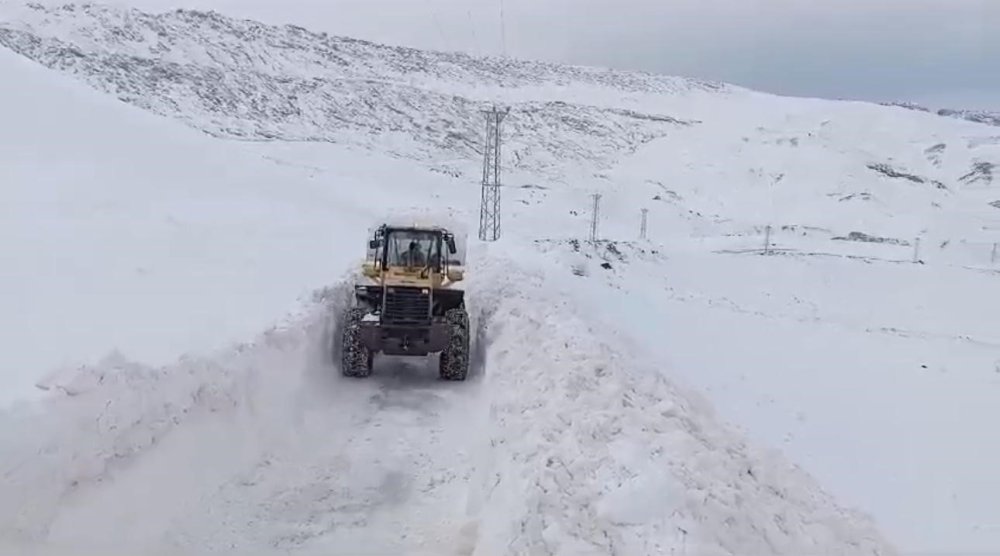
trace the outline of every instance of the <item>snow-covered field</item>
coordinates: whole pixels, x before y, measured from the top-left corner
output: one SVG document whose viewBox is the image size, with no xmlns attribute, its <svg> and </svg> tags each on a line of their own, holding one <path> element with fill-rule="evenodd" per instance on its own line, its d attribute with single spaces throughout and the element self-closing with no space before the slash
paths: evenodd
<svg viewBox="0 0 1000 556">
<path fill-rule="evenodd" d="M 599 71 L 485 62 L 333 41 L 346 65 L 307 53 L 300 32 L 193 16 L 155 18 L 90 8 L 51 13 L 5 4 L 0 41 L 58 71 L 0 48 L 0 177 L 4 194 L 0 286 L 4 415 L 0 416 L 0 542 L 17 548 L 125 551 L 292 551 L 303 554 L 877 554 L 1000 550 L 1000 453 L 990 426 L 1000 420 L 999 254 L 992 254 L 1000 225 L 993 168 L 1000 163 L 1000 141 L 993 128 L 901 108 L 786 98 L 656 76 L 610 78 Z M 332 362 L 335 315 L 371 224 L 398 211 L 442 213 L 477 228 L 477 103 L 500 98 L 515 103 L 509 122 L 503 241 L 470 244 L 470 294 L 477 354 L 474 375 L 461 385 L 437 382 L 430 361 L 382 360 L 370 380 L 344 380 Z M 263 109 L 303 78 L 326 84 L 292 116 Z M 198 74 L 228 72 L 216 98 L 244 89 L 250 102 L 211 104 Z M 602 192 L 600 243 L 586 242 L 592 192 Z M 407 82 L 373 101 L 373 81 Z M 258 62 L 228 58 L 243 42 L 253 47 Z M 637 241 L 640 208 L 648 208 L 649 239 Z M 493 69 L 505 75 L 506 89 L 478 81 Z M 162 65 L 193 53 L 187 66 Z"/>
</svg>

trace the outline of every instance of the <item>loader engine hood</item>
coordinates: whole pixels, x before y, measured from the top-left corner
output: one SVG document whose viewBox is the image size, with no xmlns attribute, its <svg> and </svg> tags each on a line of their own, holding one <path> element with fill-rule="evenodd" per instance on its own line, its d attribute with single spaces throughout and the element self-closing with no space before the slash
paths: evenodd
<svg viewBox="0 0 1000 556">
<path fill-rule="evenodd" d="M 419 287 L 424 287 L 438 289 L 454 289 L 464 278 L 464 272 L 458 268 L 450 268 L 444 273 L 426 269 L 412 269 L 396 267 L 391 267 L 381 272 L 378 264 L 365 264 L 363 275 L 368 278 L 367 283 L 371 285 L 388 285 Z"/>
</svg>

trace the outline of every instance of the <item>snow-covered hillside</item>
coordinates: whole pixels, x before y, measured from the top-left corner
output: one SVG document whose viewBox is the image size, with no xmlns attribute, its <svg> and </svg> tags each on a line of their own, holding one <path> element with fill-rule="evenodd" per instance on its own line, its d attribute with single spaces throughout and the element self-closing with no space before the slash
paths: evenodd
<svg viewBox="0 0 1000 556">
<path fill-rule="evenodd" d="M 996 448 L 989 427 L 1000 418 L 1000 338 L 994 331 L 997 302 L 1000 138 L 991 127 L 900 108 L 775 97 L 727 86 L 653 76 L 395 49 L 197 12 L 150 14 L 92 6 L 22 7 L 0 6 L 0 55 L 4 193 L 12 200 L 0 225 L 11 270 L 0 273 L 5 338 L 0 367 L 12 379 L 6 400 L 27 398 L 26 386 L 44 377 L 49 398 L 13 408 L 0 417 L 0 541 L 105 549 L 294 550 L 300 554 L 371 550 L 414 553 L 677 554 L 877 554 L 995 550 L 1000 544 Z M 441 385 L 421 362 L 383 361 L 368 381 L 342 381 L 330 358 L 331 315 L 344 302 L 343 277 L 362 253 L 367 226 L 396 210 L 443 213 L 476 228 L 481 108 L 494 100 L 513 106 L 505 127 L 504 239 L 496 244 L 471 243 L 470 294 L 479 350 L 475 374 L 466 384 Z M 600 243 L 586 242 L 591 192 L 602 192 Z M 637 242 L 640 208 L 649 209 L 649 239 Z"/>
<path fill-rule="evenodd" d="M 476 153 L 480 126 L 479 113 L 495 95 L 487 91 L 455 94 L 455 86 L 546 89 L 585 86 L 606 88 L 621 94 L 724 90 L 723 86 L 681 79 L 494 59 L 475 59 L 462 55 L 386 47 L 352 39 L 315 34 L 299 27 L 278 27 L 224 17 L 218 13 L 181 10 L 156 15 L 92 5 L 57 7 L 34 6 L 16 9 L 10 5 L 3 9 L 10 19 L 0 24 L 0 44 L 53 68 L 74 73 L 93 86 L 153 112 L 175 117 L 215 135 L 251 139 L 315 140 L 371 145 L 397 156 L 421 159 L 453 173 L 448 159 L 467 159 Z M 615 158 L 650 140 L 692 123 L 658 113 L 648 113 L 587 103 L 542 100 L 519 101 L 514 108 L 521 116 L 509 122 L 512 135 L 533 135 L 532 143 L 512 151 L 525 169 L 559 175 L 575 164 L 594 169 L 607 168 Z"/>
<path fill-rule="evenodd" d="M 541 179 L 574 189 L 618 187 L 641 188 L 669 202 L 676 188 L 719 189 L 683 204 L 697 217 L 722 219 L 761 220 L 761 203 L 774 204 L 775 211 L 814 210 L 822 212 L 816 225 L 827 228 L 830 221 L 857 222 L 879 228 L 909 212 L 910 223 L 890 231 L 910 238 L 925 227 L 923 221 L 955 204 L 957 189 L 969 184 L 992 185 L 1000 139 L 977 126 L 864 104 L 794 101 L 757 94 L 734 87 L 682 79 L 395 48 L 226 17 L 217 13 L 178 10 L 159 14 L 90 5 L 57 7 L 6 5 L 2 10 L 9 18 L 0 24 L 0 44 L 149 111 L 170 116 L 215 135 L 259 140 L 332 141 L 426 162 L 438 172 L 476 180 L 482 122 L 478 111 L 497 101 L 511 105 L 513 116 L 505 122 L 507 170 L 523 182 Z M 618 162 L 637 151 L 649 158 L 677 157 L 664 176 L 624 175 Z M 716 206 L 694 207 L 721 195 L 734 205 L 730 211 Z M 736 183 L 742 196 L 737 203 L 732 194 Z M 879 229 L 835 231 L 878 233 Z M 593 185 L 594 178 L 603 178 L 607 185 Z"/>
</svg>

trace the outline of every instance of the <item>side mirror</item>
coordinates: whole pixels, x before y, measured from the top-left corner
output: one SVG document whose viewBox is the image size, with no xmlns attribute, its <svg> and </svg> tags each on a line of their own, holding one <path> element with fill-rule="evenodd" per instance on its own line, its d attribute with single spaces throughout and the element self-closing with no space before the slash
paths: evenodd
<svg viewBox="0 0 1000 556">
<path fill-rule="evenodd" d="M 456 247 L 455 241 L 453 236 L 448 236 L 446 240 L 448 247 L 449 251 L 451 254 L 455 254 L 457 250 Z"/>
<path fill-rule="evenodd" d="M 369 249 L 373 249 L 373 250 L 378 248 L 380 243 L 379 240 L 375 239 L 371 239 L 369 242 Z"/>
</svg>

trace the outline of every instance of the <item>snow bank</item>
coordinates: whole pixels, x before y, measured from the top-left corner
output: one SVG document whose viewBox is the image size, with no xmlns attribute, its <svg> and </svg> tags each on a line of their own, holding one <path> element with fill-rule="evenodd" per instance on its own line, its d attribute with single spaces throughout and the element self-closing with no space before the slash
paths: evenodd
<svg viewBox="0 0 1000 556">
<path fill-rule="evenodd" d="M 161 368 L 137 363 L 114 352 L 95 364 L 86 365 L 53 378 L 48 387 L 59 394 L 36 404 L 18 406 L 0 413 L 0 476 L 0 540 L 33 543 L 56 540 L 62 532 L 51 528 L 58 515 L 72 510 L 74 498 L 99 497 L 103 489 L 128 475 L 138 459 L 154 450 L 173 432 L 192 429 L 209 417 L 231 421 L 223 433 L 212 437 L 213 446 L 203 440 L 186 461 L 165 462 L 174 467 L 153 481 L 170 480 L 173 491 L 168 497 L 156 490 L 164 485 L 137 483 L 136 488 L 159 492 L 158 499 L 118 500 L 113 511 L 121 514 L 120 529 L 113 533 L 101 530 L 91 531 L 97 546 L 129 542 L 131 536 L 161 519 L 164 505 L 196 502 L 206 483 L 231 471 L 226 467 L 238 465 L 258 445 L 278 445 L 297 399 L 292 393 L 300 386 L 301 373 L 276 371 L 297 365 L 296 353 L 314 345 L 327 319 L 326 306 L 344 297 L 335 289 L 316 292 L 315 299 L 303 299 L 298 309 L 252 340 L 203 358 L 185 357 Z M 239 415 L 251 412 L 259 419 L 253 428 L 239 426 Z"/>
<path fill-rule="evenodd" d="M 520 270 L 514 262 L 498 258 L 478 268 L 473 298 L 484 308 L 488 338 L 485 389 L 493 394 L 490 462 L 479 473 L 482 486 L 480 536 L 476 554 L 487 555 L 534 550 L 550 554 L 889 554 L 893 551 L 865 516 L 842 509 L 805 473 L 773 455 L 748 447 L 738 436 L 719 425 L 706 405 L 694 396 L 678 391 L 639 347 L 579 316 L 569 297 L 555 294 L 546 285 L 542 275 Z"/>
<path fill-rule="evenodd" d="M 317 553 L 348 547 L 434 553 L 450 549 L 480 556 L 537 550 L 550 554 L 651 554 L 690 553 L 847 554 L 892 552 L 864 517 L 840 509 L 801 471 L 744 445 L 739 437 L 719 426 L 703 403 L 671 386 L 635 346 L 586 320 L 541 278 L 486 246 L 478 252 L 470 283 L 477 368 L 466 385 L 428 382 L 420 368 L 381 363 L 368 381 L 345 381 L 328 361 L 338 333 L 329 318 L 351 294 L 348 279 L 303 301 L 300 309 L 257 338 L 207 358 L 184 358 L 163 368 L 139 365 L 115 356 L 54 381 L 53 390 L 64 393 L 36 407 L 3 413 L 0 497 L 0 539 L 45 548 L 160 550 L 166 548 Z"/>
<path fill-rule="evenodd" d="M 1000 464 L 1000 450 L 980 439 L 993 437 L 1000 410 L 995 401 L 1000 390 L 996 313 L 1000 312 L 1000 287 L 995 274 L 935 263 L 917 264 L 807 254 L 825 250 L 823 238 L 812 237 L 812 249 L 776 256 L 672 250 L 638 243 L 538 242 L 548 264 L 546 283 L 570 293 L 577 309 L 595 320 L 595 327 L 619 329 L 664 364 L 659 368 L 675 383 L 698 390 L 716 408 L 720 418 L 738 427 L 755 445 L 774 447 L 818 480 L 841 504 L 865 509 L 901 552 L 987 552 L 998 543 L 997 530 L 988 526 L 1000 520 L 995 500 L 1000 487 L 995 470 Z"/>
<path fill-rule="evenodd" d="M 370 380 L 340 378 L 333 353 L 339 336 L 335 316 L 353 291 L 347 279 L 302 301 L 301 308 L 251 342 L 202 358 L 185 358 L 164 367 L 153 368 L 113 358 L 66 375 L 52 385 L 61 394 L 38 404 L 0 413 L 0 477 L 0 546 L 24 553 L 211 553 L 237 551 L 242 554 L 335 554 L 380 553 L 439 554 L 469 545 L 468 517 L 461 504 L 471 471 L 469 447 L 488 405 L 480 402 L 478 382 L 440 383 L 430 363 L 379 361 Z"/>
</svg>

